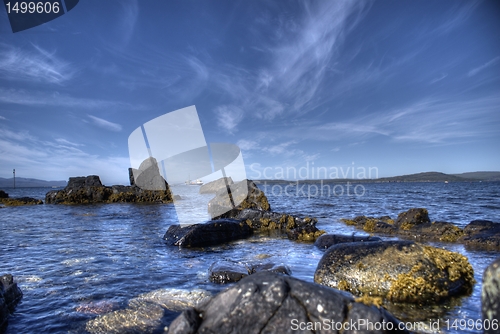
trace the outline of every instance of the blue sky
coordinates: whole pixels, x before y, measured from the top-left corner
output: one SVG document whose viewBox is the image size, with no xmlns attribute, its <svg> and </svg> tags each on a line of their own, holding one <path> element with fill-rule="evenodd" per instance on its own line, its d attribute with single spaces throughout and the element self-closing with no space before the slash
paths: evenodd
<svg viewBox="0 0 500 334">
<path fill-rule="evenodd" d="M 379 177 L 430 171 L 453 173 L 484 170 L 500 170 L 500 6 L 498 1 L 304 1 L 99 1 L 83 0 L 69 13 L 43 25 L 12 34 L 4 7 L 0 11 L 0 177 L 11 177 L 15 167 L 17 176 L 53 180 L 64 180 L 71 176 L 99 174 L 105 184 L 127 183 L 129 162 L 127 140 L 131 132 L 143 123 L 171 111 L 196 104 L 207 142 L 225 142 L 238 144 L 242 150 L 249 178 L 255 178 L 266 166 L 271 176 L 280 168 L 321 167 L 377 167 Z"/>
</svg>

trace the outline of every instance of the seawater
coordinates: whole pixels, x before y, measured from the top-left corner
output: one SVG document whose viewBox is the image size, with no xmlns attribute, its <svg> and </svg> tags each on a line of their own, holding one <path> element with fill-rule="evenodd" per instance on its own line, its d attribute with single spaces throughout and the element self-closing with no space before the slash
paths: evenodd
<svg viewBox="0 0 500 334">
<path fill-rule="evenodd" d="M 24 294 L 23 300 L 9 320 L 7 334 L 30 333 L 85 333 L 85 323 L 99 315 L 91 312 L 82 312 L 88 304 L 108 305 L 107 311 L 125 308 L 129 300 L 143 293 L 162 288 L 203 289 L 216 293 L 226 287 L 208 281 L 207 270 L 214 261 L 227 260 L 257 262 L 265 256 L 267 261 L 286 264 L 292 269 L 292 276 L 311 282 L 317 265 L 323 253 L 311 244 L 293 242 L 284 238 L 257 236 L 219 246 L 193 250 L 166 246 L 161 238 L 170 225 L 178 223 L 174 204 L 157 205 L 135 204 L 72 205 L 51 205 L 0 208 L 0 272 L 13 274 Z M 339 219 L 360 215 L 375 216 L 388 215 L 394 218 L 401 212 L 413 207 L 426 207 L 432 220 L 452 222 L 461 227 L 476 219 L 485 219 L 500 222 L 500 182 L 458 183 L 383 183 L 363 184 L 364 196 L 333 195 L 313 196 L 290 185 L 286 194 L 277 187 L 259 185 L 264 190 L 274 211 L 319 218 L 317 227 L 331 233 L 364 235 L 364 233 L 340 222 Z M 473 266 L 477 283 L 471 295 L 454 299 L 448 303 L 432 307 L 439 309 L 434 316 L 424 319 L 445 321 L 481 319 L 481 284 L 483 271 L 493 260 L 500 256 L 499 252 L 470 251 L 458 244 L 434 243 L 429 244 L 461 253 L 467 257 Z M 28 196 L 43 199 L 49 188 L 6 188 L 11 197 Z M 183 197 L 200 198 L 213 195 L 199 195 L 197 186 L 180 186 L 177 190 Z M 192 209 L 193 219 L 200 220 L 206 219 L 206 208 Z M 404 320 L 412 321 L 419 317 L 409 313 Z M 443 332 L 457 333 L 465 331 L 442 328 Z M 172 321 L 177 314 L 173 312 L 166 315 Z M 470 334 L 482 331 L 470 329 Z"/>
</svg>

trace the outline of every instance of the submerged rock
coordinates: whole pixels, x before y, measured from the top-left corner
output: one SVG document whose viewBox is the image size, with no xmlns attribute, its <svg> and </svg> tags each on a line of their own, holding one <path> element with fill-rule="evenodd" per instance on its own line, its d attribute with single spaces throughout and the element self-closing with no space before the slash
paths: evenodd
<svg viewBox="0 0 500 334">
<path fill-rule="evenodd" d="M 189 226 L 174 225 L 170 226 L 163 238 L 169 245 L 172 245 L 184 247 L 204 247 L 211 246 L 248 237 L 252 234 L 251 228 L 246 224 L 238 220 L 228 219 L 221 219 L 205 222 L 207 223 L 188 225 Z"/>
<path fill-rule="evenodd" d="M 213 199 L 208 202 L 208 211 L 212 219 L 225 218 L 235 218 L 241 210 L 248 209 L 254 209 L 262 211 L 270 211 L 271 209 L 270 205 L 263 191 L 262 192 L 252 180 L 245 180 L 231 185 L 218 190 Z"/>
<path fill-rule="evenodd" d="M 227 177 L 225 178 L 221 178 L 217 180 L 212 181 L 205 184 L 200 187 L 199 192 L 200 194 L 215 193 L 220 190 L 226 188 L 226 186 L 230 186 L 234 184 L 234 183 L 231 177 Z"/>
<path fill-rule="evenodd" d="M 323 250 L 337 244 L 355 242 L 366 242 L 381 241 L 382 239 L 377 237 L 367 236 L 358 236 L 350 235 L 352 236 L 344 235 L 328 234 L 324 234 L 319 237 L 315 242 L 315 246 Z"/>
<path fill-rule="evenodd" d="M 14 312 L 16 306 L 22 298 L 23 294 L 19 287 L 18 287 L 11 274 L 6 274 L 1 276 L 0 277 L 0 332 L 2 332 L 6 329 L 8 322 L 8 318 L 11 313 Z"/>
<path fill-rule="evenodd" d="M 500 257 L 490 265 L 486 269 L 483 275 L 482 296 L 482 312 L 484 333 L 498 333 L 498 328 L 500 316 Z M 486 328 L 487 322 L 489 326 Z M 496 326 L 494 325 L 496 321 Z"/>
<path fill-rule="evenodd" d="M 172 195 L 167 185 L 165 190 L 152 190 L 142 189 L 136 186 L 128 186 L 116 185 L 111 187 L 103 186 L 98 176 L 94 175 L 84 177 L 71 177 L 67 185 L 64 189 L 51 191 L 46 194 L 45 202 L 48 204 L 80 204 L 103 203 L 129 202 L 152 203 L 168 203 L 172 202 Z"/>
<path fill-rule="evenodd" d="M 236 282 L 249 275 L 263 271 L 267 271 L 289 275 L 291 274 L 291 270 L 286 265 L 278 265 L 271 263 L 244 264 L 231 261 L 219 261 L 212 264 L 209 269 L 209 279 L 213 282 L 222 284 L 232 282 Z"/>
<path fill-rule="evenodd" d="M 392 302 L 419 303 L 434 303 L 451 296 L 470 292 L 474 282 L 472 267 L 466 258 L 460 254 L 438 248 L 422 245 L 409 241 L 380 241 L 378 242 L 361 242 L 340 244 L 329 247 L 318 264 L 314 278 L 315 282 L 335 288 L 348 291 L 356 295 L 378 296 Z"/>
<path fill-rule="evenodd" d="M 303 333 L 324 332 L 330 332 L 328 327 L 337 324 L 350 324 L 365 321 L 365 325 L 357 326 L 355 333 L 373 333 L 366 326 L 367 322 L 387 323 L 385 328 L 397 329 L 399 321 L 382 308 L 355 302 L 352 296 L 336 290 L 290 277 L 268 272 L 261 272 L 244 278 L 234 286 L 218 294 L 205 304 L 183 312 L 170 324 L 168 333 L 186 334 L 203 333 L 294 333 L 298 330 Z M 319 324 L 323 330 L 313 328 Z"/>
<path fill-rule="evenodd" d="M 500 223 L 497 223 L 485 220 L 474 220 L 464 228 L 463 236 L 458 240 L 464 243 L 466 247 L 479 250 L 500 250 Z"/>
<path fill-rule="evenodd" d="M 456 242 L 463 234 L 463 230 L 452 223 L 446 222 L 433 222 L 431 223 L 426 223 L 418 225 L 406 230 L 402 229 L 398 230 L 398 234 L 419 241 L 433 241 L 452 242 Z"/>
</svg>

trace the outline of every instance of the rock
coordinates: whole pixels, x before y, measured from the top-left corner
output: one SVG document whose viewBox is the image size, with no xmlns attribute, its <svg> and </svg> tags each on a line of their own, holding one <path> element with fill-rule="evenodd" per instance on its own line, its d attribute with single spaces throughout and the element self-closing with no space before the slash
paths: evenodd
<svg viewBox="0 0 500 334">
<path fill-rule="evenodd" d="M 168 185 L 164 178 L 160 174 L 157 161 L 154 157 L 149 157 L 142 162 L 138 169 L 132 169 L 134 184 L 140 188 L 144 190 L 160 191 L 168 189 Z"/>
<path fill-rule="evenodd" d="M 6 329 L 8 322 L 8 317 L 10 313 L 14 312 L 16 306 L 22 298 L 23 294 L 20 289 L 14 281 L 12 274 L 6 274 L 1 276 L 0 277 L 0 332 L 2 332 Z"/>
<path fill-rule="evenodd" d="M 328 234 L 324 234 L 319 237 L 316 241 L 314 245 L 320 249 L 326 249 L 333 245 L 342 243 L 359 242 L 364 242 L 381 241 L 382 239 L 377 237 L 367 236 L 360 236 L 350 235 L 352 236 L 344 235 Z"/>
<path fill-rule="evenodd" d="M 41 200 L 29 197 L 21 197 L 19 198 L 4 198 L 0 199 L 0 203 L 4 204 L 6 206 L 13 206 L 32 205 L 38 205 L 43 204 L 43 201 Z"/>
<path fill-rule="evenodd" d="M 179 312 L 202 304 L 206 302 L 211 298 L 211 294 L 207 291 L 199 289 L 192 290 L 174 289 L 158 289 L 138 296 L 130 300 L 127 308 L 110 312 L 87 322 L 86 326 L 86 330 L 91 333 L 114 333 L 118 334 L 127 333 L 161 333 L 169 321 L 165 315 L 174 312 Z"/>
<path fill-rule="evenodd" d="M 208 202 L 208 211 L 212 219 L 227 218 L 234 218 L 238 215 L 238 211 L 250 208 L 265 211 L 270 211 L 271 208 L 267 199 L 263 191 L 262 192 L 252 180 L 244 180 L 240 182 L 235 183 L 227 188 L 223 188 L 217 191 L 214 198 Z"/>
<path fill-rule="evenodd" d="M 335 288 L 348 291 L 356 295 L 378 296 L 393 302 L 418 303 L 435 303 L 447 297 L 470 292 L 474 283 L 473 270 L 466 257 L 459 254 L 442 249 L 418 244 L 410 241 L 379 241 L 377 242 L 362 242 L 338 244 L 328 248 L 319 263 L 314 276 L 315 282 Z"/>
<path fill-rule="evenodd" d="M 204 247 L 211 246 L 244 238 L 249 237 L 252 233 L 251 228 L 243 222 L 231 219 L 221 219 L 209 221 L 201 224 L 195 224 L 187 226 L 173 225 L 169 227 L 163 238 L 169 245 L 172 245 L 184 247 Z"/>
<path fill-rule="evenodd" d="M 458 240 L 464 243 L 466 247 L 479 250 L 500 250 L 500 223 L 497 223 L 485 220 L 474 220 L 464 228 L 463 233 L 464 235 Z"/>
<path fill-rule="evenodd" d="M 136 186 L 128 186 L 116 185 L 111 187 L 103 186 L 98 176 L 93 175 L 85 177 L 71 177 L 65 189 L 49 191 L 46 195 L 45 202 L 48 204 L 81 204 L 104 203 L 130 202 L 151 203 L 168 203 L 172 202 L 172 195 L 167 185 L 166 190 L 152 190 L 142 189 Z"/>
<path fill-rule="evenodd" d="M 9 198 L 9 196 L 4 190 L 0 190 L 0 199 Z"/>
<path fill-rule="evenodd" d="M 382 308 L 355 302 L 351 296 L 336 290 L 290 277 L 268 272 L 261 272 L 244 278 L 235 285 L 217 295 L 206 304 L 183 312 L 170 324 L 168 333 L 188 334 L 201 333 L 294 333 L 302 327 L 300 333 L 329 332 L 328 327 L 337 324 L 347 324 L 358 323 L 362 319 L 367 322 L 380 323 L 385 322 L 386 328 L 397 329 L 399 321 Z M 354 332 L 359 333 L 373 333 L 367 328 L 358 326 Z M 322 325 L 324 331 L 313 330 L 318 323 Z"/>
<path fill-rule="evenodd" d="M 134 173 L 132 168 L 128 168 L 129 176 L 129 178 L 130 186 L 134 186 L 135 184 Z"/>
<path fill-rule="evenodd" d="M 429 241 L 456 242 L 463 234 L 463 230 L 452 223 L 446 222 L 434 222 L 430 223 L 425 223 L 413 226 L 409 229 L 400 229 L 398 232 L 399 235 L 419 241 Z"/>
<path fill-rule="evenodd" d="M 249 275 L 263 271 L 267 271 L 289 275 L 291 274 L 291 270 L 286 265 L 278 265 L 271 263 L 243 264 L 231 261 L 219 261 L 212 264 L 209 269 L 209 279 L 213 282 L 222 284 L 232 282 L 236 282 Z"/>
<path fill-rule="evenodd" d="M 221 178 L 219 179 L 205 184 L 200 187 L 199 192 L 200 194 L 215 193 L 221 189 L 225 189 L 227 187 L 225 186 L 230 186 L 234 184 L 234 183 L 231 177 L 227 177 L 225 178 Z"/>
<path fill-rule="evenodd" d="M 427 209 L 423 208 L 412 208 L 405 212 L 400 213 L 397 218 L 394 224 L 396 228 L 404 230 L 410 229 L 413 226 L 426 223 L 431 223 L 429 218 Z"/>
<path fill-rule="evenodd" d="M 482 312 L 484 333 L 498 333 L 498 322 L 500 318 L 500 257 L 487 267 L 483 275 L 482 296 Z M 488 329 L 486 329 L 486 324 L 489 324 Z M 492 326 L 495 322 L 497 326 Z"/>
<path fill-rule="evenodd" d="M 378 218 L 374 217 L 358 216 L 353 219 L 340 219 L 348 225 L 353 225 L 360 229 L 361 229 L 368 233 L 381 233 L 392 234 L 397 232 L 397 228 L 393 226 L 394 222 L 389 216 L 383 216 Z"/>
</svg>

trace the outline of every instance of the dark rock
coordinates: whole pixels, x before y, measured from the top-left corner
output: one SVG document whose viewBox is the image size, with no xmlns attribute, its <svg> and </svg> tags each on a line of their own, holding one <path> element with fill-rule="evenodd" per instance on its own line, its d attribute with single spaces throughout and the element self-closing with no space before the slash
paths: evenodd
<svg viewBox="0 0 500 334">
<path fill-rule="evenodd" d="M 404 230 L 410 229 L 413 226 L 426 223 L 431 223 L 429 218 L 427 209 L 423 208 L 412 208 L 405 212 L 400 213 L 397 218 L 394 224 L 396 228 Z"/>
<path fill-rule="evenodd" d="M 41 200 L 29 197 L 21 197 L 19 198 L 4 198 L 0 199 L 0 203 L 5 205 L 6 206 L 15 206 L 32 205 L 36 205 L 43 204 L 43 201 Z"/>
<path fill-rule="evenodd" d="M 225 178 L 221 178 L 219 179 L 205 184 L 200 187 L 199 192 L 200 194 L 215 193 L 220 190 L 226 188 L 226 186 L 230 186 L 234 184 L 234 183 L 231 177 L 227 177 Z"/>
<path fill-rule="evenodd" d="M 399 235 L 419 241 L 428 241 L 455 242 L 463 235 L 463 231 L 452 223 L 446 222 L 434 222 L 430 223 L 426 223 L 414 226 L 407 230 L 401 229 L 398 231 Z"/>
<path fill-rule="evenodd" d="M 149 157 L 141 163 L 139 169 L 132 169 L 134 184 L 140 188 L 144 190 L 159 191 L 163 191 L 168 189 L 168 185 L 164 178 L 160 174 L 157 161 L 154 157 Z"/>
<path fill-rule="evenodd" d="M 135 184 L 135 182 L 133 170 L 132 168 L 128 168 L 129 176 L 129 178 L 130 186 L 134 186 Z"/>
<path fill-rule="evenodd" d="M 326 234 L 321 236 L 315 241 L 315 246 L 321 249 L 326 249 L 333 245 L 342 243 L 359 242 L 366 242 L 381 241 L 382 239 L 377 237 L 367 236 L 360 236 L 350 235 L 352 236 L 344 235 Z"/>
<path fill-rule="evenodd" d="M 490 265 L 486 269 L 483 275 L 482 296 L 482 312 L 484 333 L 498 333 L 498 322 L 500 318 L 500 257 Z M 486 329 L 486 325 L 488 322 L 488 329 Z M 495 322 L 497 326 L 492 326 Z"/>
<path fill-rule="evenodd" d="M 380 241 L 378 242 L 362 242 L 338 244 L 328 248 L 319 263 L 315 273 L 315 282 L 335 288 L 349 291 L 356 295 L 378 296 L 393 302 L 422 303 L 436 302 L 453 295 L 470 292 L 474 283 L 473 270 L 466 257 L 459 254 L 442 249 L 418 244 L 410 241 Z"/>
<path fill-rule="evenodd" d="M 229 219 L 219 219 L 200 224 L 195 224 L 187 226 L 175 225 L 170 226 L 163 238 L 169 245 L 172 245 L 184 247 L 204 247 L 211 246 L 248 237 L 252 234 L 252 229 L 245 223 L 237 220 Z"/>
<path fill-rule="evenodd" d="M 209 269 L 209 279 L 213 282 L 222 284 L 232 282 L 236 282 L 247 276 L 258 272 L 265 271 L 289 275 L 291 274 L 291 270 L 286 265 L 278 265 L 271 263 L 244 264 L 231 261 L 220 261 L 212 264 Z"/>
<path fill-rule="evenodd" d="M 9 196 L 4 190 L 0 190 L 0 199 L 9 198 Z"/>
<path fill-rule="evenodd" d="M 340 219 L 348 225 L 353 225 L 360 229 L 364 230 L 365 232 L 372 233 L 376 232 L 381 233 L 391 234 L 395 233 L 397 229 L 393 226 L 394 222 L 389 216 L 383 216 L 378 218 L 374 217 L 358 216 L 353 219 Z"/>
<path fill-rule="evenodd" d="M 13 279 L 13 275 L 7 274 L 0 277 L 0 332 L 4 331 L 7 325 L 8 320 L 8 316 L 14 311 L 16 306 L 22 298 L 23 294 Z"/>
<path fill-rule="evenodd" d="M 361 319 L 374 323 L 384 323 L 391 328 L 397 329 L 399 321 L 382 308 L 355 302 L 351 296 L 336 290 L 290 277 L 268 272 L 261 272 L 244 278 L 235 285 L 220 293 L 205 304 L 183 312 L 170 324 L 168 333 L 186 334 L 203 333 L 296 333 L 300 324 L 309 330 L 302 328 L 301 333 L 330 332 L 326 325 L 358 323 Z M 369 327 L 358 327 L 355 333 L 372 333 Z M 313 326 L 318 323 L 324 324 L 323 331 L 313 330 Z"/>
<path fill-rule="evenodd" d="M 67 185 L 64 189 L 51 191 L 46 194 L 45 202 L 48 204 L 80 204 L 103 203 L 129 202 L 146 203 L 168 203 L 172 202 L 172 195 L 168 187 L 166 190 L 152 190 L 142 189 L 136 186 L 129 186 L 115 185 L 111 187 L 103 186 L 98 176 L 92 175 L 85 177 L 71 177 Z"/>
<path fill-rule="evenodd" d="M 227 187 L 223 188 L 217 191 L 214 198 L 208 202 L 208 211 L 212 219 L 227 218 L 234 218 L 238 215 L 238 211 L 251 208 L 263 211 L 270 211 L 271 208 L 267 199 L 263 191 L 262 192 L 252 180 L 244 180 Z"/>
<path fill-rule="evenodd" d="M 463 233 L 465 235 L 458 240 L 464 243 L 466 247 L 479 250 L 500 250 L 500 223 L 493 222 L 484 220 L 477 220 L 473 221 L 465 227 Z"/>
</svg>

